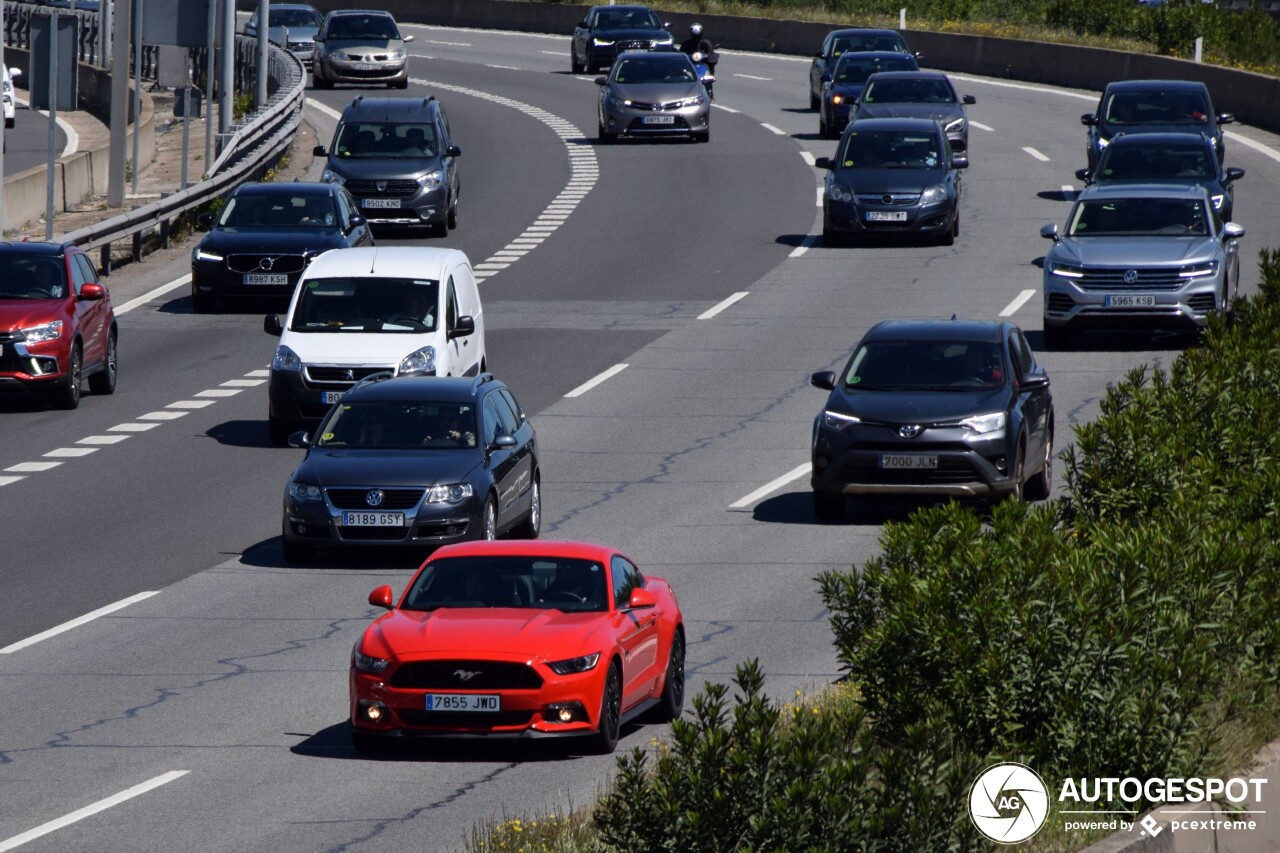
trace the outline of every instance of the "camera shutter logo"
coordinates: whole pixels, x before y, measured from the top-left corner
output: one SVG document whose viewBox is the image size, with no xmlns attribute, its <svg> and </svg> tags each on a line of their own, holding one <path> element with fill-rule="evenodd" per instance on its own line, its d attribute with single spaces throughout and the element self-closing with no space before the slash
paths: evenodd
<svg viewBox="0 0 1280 853">
<path fill-rule="evenodd" d="M 970 816 L 978 830 L 989 840 L 1004 844 L 1013 844 L 1027 840 L 1037 833 L 1046 821 L 1049 809 L 1049 794 L 1043 779 L 1033 770 L 1025 765 L 1010 762 L 993 765 L 979 775 L 971 789 L 968 804 Z"/>
</svg>

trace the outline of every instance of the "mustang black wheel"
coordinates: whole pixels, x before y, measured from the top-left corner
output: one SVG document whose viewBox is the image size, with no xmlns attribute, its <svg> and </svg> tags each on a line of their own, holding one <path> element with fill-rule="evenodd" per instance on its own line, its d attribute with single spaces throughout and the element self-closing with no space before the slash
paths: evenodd
<svg viewBox="0 0 1280 853">
<path fill-rule="evenodd" d="M 607 675 L 602 695 L 598 729 L 592 740 L 593 751 L 598 754 L 609 754 L 615 752 L 620 733 L 622 689 L 622 677 L 617 663 L 611 665 Z"/>
<path fill-rule="evenodd" d="M 663 690 L 657 707 L 654 713 L 658 722 L 669 722 L 680 717 L 683 709 L 685 686 L 685 656 L 684 637 L 678 627 L 673 636 L 670 654 L 666 671 Z"/>
</svg>

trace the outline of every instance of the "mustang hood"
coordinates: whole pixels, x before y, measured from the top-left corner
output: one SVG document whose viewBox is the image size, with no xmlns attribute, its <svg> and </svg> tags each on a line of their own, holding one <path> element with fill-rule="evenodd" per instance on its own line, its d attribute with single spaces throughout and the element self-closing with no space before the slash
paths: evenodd
<svg viewBox="0 0 1280 853">
<path fill-rule="evenodd" d="M 1110 237 L 1096 236 L 1067 238 L 1053 248 L 1051 260 L 1055 262 L 1076 263 L 1087 266 L 1133 267 L 1166 264 L 1174 265 L 1214 258 L 1216 240 L 1199 236 L 1162 236 L 1140 237 L 1124 236 Z"/>
<path fill-rule="evenodd" d="M 921 193 L 924 189 L 941 183 L 945 177 L 945 171 L 938 169 L 918 168 L 878 169 L 854 169 L 840 170 L 836 176 L 839 181 L 849 186 L 855 193 L 862 194 L 883 193 L 902 194 Z"/>
<path fill-rule="evenodd" d="M 892 392 L 864 391 L 846 392 L 848 410 L 864 420 L 892 424 L 953 422 L 970 416 L 1005 410 L 1005 388 L 944 391 Z"/>
<path fill-rule="evenodd" d="M 312 448 L 299 468 L 294 477 L 323 487 L 338 486 L 365 486 L 373 482 L 381 486 L 408 486 L 428 488 L 433 485 L 463 482 L 477 463 L 477 451 L 465 449 L 423 449 L 410 453 L 400 450 L 329 448 Z"/>
<path fill-rule="evenodd" d="M 582 654 L 581 643 L 597 622 L 607 617 L 605 613 L 564 613 L 560 611 L 522 608 L 439 608 L 432 611 L 395 611 L 370 628 L 396 654 L 402 656 L 433 655 L 473 657 L 477 652 L 512 654 L 551 660 Z"/>
<path fill-rule="evenodd" d="M 944 121 L 961 117 L 963 113 L 957 104 L 915 103 L 881 103 L 867 104 L 859 104 L 858 113 L 859 118 L 913 118 L 936 119 Z"/>
</svg>

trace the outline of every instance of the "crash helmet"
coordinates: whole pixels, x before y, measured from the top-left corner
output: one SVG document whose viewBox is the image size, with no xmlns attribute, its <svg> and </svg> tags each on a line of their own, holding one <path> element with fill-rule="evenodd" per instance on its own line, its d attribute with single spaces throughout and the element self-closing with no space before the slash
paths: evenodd
<svg viewBox="0 0 1280 853">
<path fill-rule="evenodd" d="M 693 23 L 690 28 L 690 36 L 696 38 L 701 37 L 703 30 L 701 23 Z"/>
</svg>

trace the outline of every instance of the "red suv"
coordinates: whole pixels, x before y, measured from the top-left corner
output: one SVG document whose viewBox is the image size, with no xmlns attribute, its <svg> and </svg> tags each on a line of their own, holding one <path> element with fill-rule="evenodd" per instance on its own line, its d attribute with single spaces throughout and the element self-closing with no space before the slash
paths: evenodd
<svg viewBox="0 0 1280 853">
<path fill-rule="evenodd" d="M 76 409 L 80 399 L 82 381 L 86 376 L 93 394 L 112 394 L 117 382 L 117 328 L 109 294 L 84 251 L 66 243 L 0 243 L 0 391 L 15 390 L 48 393 L 59 408 Z"/>
</svg>

